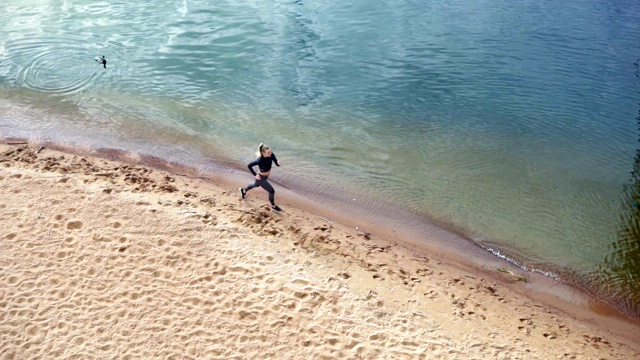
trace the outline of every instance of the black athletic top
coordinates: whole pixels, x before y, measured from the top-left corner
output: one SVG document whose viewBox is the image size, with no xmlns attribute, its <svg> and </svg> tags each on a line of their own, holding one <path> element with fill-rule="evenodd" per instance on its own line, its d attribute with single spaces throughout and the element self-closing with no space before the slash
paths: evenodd
<svg viewBox="0 0 640 360">
<path fill-rule="evenodd" d="M 248 167 L 251 172 L 254 176 L 257 175 L 257 174 L 253 168 L 257 164 L 260 172 L 268 172 L 270 171 L 272 166 L 272 162 L 275 162 L 278 167 L 278 163 L 277 159 L 274 153 L 272 153 L 270 157 L 266 158 L 262 156 L 252 162 L 248 164 Z"/>
</svg>

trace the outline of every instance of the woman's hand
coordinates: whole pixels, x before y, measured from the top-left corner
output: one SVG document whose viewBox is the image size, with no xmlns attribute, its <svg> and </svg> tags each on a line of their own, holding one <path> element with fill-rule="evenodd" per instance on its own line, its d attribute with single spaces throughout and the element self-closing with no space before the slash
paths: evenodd
<svg viewBox="0 0 640 360">
<path fill-rule="evenodd" d="M 255 179 L 257 180 L 261 180 L 261 175 L 260 174 L 256 174 Z"/>
</svg>

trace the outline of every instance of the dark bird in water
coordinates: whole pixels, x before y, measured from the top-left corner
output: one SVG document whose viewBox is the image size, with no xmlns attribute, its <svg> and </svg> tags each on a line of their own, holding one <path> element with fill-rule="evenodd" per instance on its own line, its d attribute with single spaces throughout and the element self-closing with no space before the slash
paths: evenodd
<svg viewBox="0 0 640 360">
<path fill-rule="evenodd" d="M 95 59 L 97 62 L 103 64 L 103 65 L 106 70 L 106 63 L 107 63 L 106 59 L 104 55 L 100 56 L 97 56 Z"/>
</svg>

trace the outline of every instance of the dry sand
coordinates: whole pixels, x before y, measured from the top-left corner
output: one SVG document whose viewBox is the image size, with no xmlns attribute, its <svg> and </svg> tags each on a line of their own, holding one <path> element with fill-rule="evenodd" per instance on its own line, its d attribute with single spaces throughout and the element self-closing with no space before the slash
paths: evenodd
<svg viewBox="0 0 640 360">
<path fill-rule="evenodd" d="M 364 233 L 343 221 L 291 206 L 279 195 L 286 212 L 276 214 L 266 207 L 266 193 L 255 189 L 244 202 L 239 199 L 235 184 L 194 172 L 181 176 L 171 165 L 121 154 L 118 161 L 101 158 L 109 152 L 82 154 L 49 150 L 53 146 L 1 144 L 0 155 L 0 359 L 479 359 L 640 359 L 639 322 L 625 321 L 584 311 L 573 312 L 528 294 L 524 283 L 508 273 L 458 264 L 439 252 L 431 252 L 387 239 L 382 233 Z"/>
</svg>

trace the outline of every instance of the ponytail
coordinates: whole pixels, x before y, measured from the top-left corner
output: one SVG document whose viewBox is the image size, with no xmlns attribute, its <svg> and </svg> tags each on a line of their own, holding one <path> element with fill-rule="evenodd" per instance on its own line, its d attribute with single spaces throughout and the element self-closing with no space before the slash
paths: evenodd
<svg viewBox="0 0 640 360">
<path fill-rule="evenodd" d="M 258 146 L 258 151 L 256 155 L 261 158 L 263 151 L 269 150 L 270 148 L 269 146 L 264 144 L 265 143 L 260 143 L 259 148 Z"/>
</svg>

